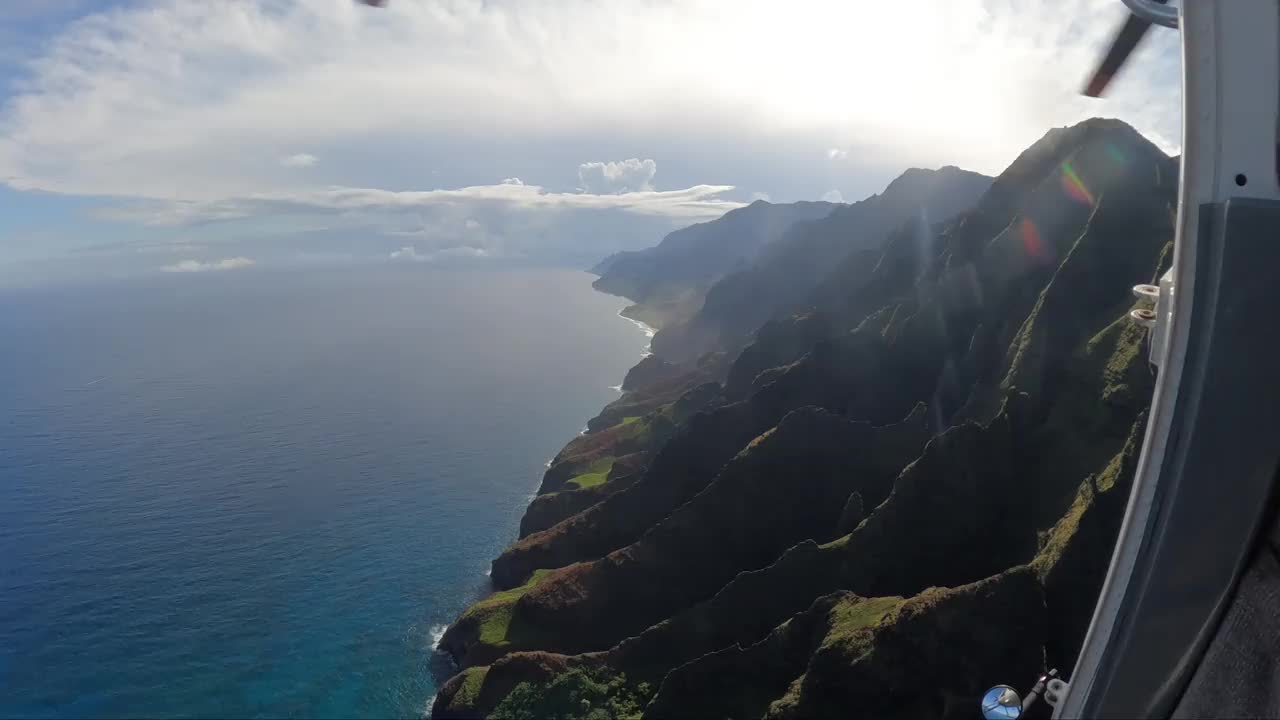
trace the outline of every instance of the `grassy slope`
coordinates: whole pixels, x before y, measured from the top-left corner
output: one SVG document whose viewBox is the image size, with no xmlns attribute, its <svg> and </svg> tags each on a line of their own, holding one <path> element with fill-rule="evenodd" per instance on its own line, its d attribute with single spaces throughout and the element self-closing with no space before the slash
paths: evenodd
<svg viewBox="0 0 1280 720">
<path fill-rule="evenodd" d="M 583 489 L 597 486 L 605 483 L 615 461 L 614 456 L 605 456 L 597 459 L 588 466 L 583 473 L 577 475 L 566 481 L 565 486 L 566 490 Z"/>
<path fill-rule="evenodd" d="M 514 589 L 498 592 L 475 604 L 464 614 L 464 618 L 470 615 L 479 619 L 480 632 L 479 637 L 481 643 L 497 646 L 510 642 L 508 635 L 511 629 L 512 610 L 516 601 L 541 581 L 551 571 L 547 570 L 537 570 L 525 584 Z"/>
</svg>

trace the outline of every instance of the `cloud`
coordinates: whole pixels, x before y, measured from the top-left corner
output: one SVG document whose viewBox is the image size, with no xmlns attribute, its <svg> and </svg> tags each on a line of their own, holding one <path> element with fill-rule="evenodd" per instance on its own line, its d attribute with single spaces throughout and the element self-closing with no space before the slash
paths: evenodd
<svg viewBox="0 0 1280 720">
<path fill-rule="evenodd" d="M 705 0 L 678 3 L 464 0 L 398 2 L 378 11 L 344 0 L 246 0 L 235 2 L 141 0 L 73 22 L 34 52 L 17 92 L 0 107 L 0 177 L 13 187 L 76 194 L 194 200 L 306 189 L 305 179 L 277 162 L 301 141 L 335 170 L 333 181 L 350 186 L 405 186 L 378 181 L 367 151 L 380 143 L 427 152 L 510 139 L 512 146 L 543 147 L 608 136 L 645 149 L 663 137 L 716 150 L 704 163 L 726 162 L 747 147 L 784 146 L 796 138 L 820 138 L 824 147 L 870 146 L 904 161 L 950 162 L 996 172 L 1047 128 L 1094 115 L 1117 115 L 1165 138 L 1177 138 L 1180 128 L 1176 33 L 1154 30 L 1105 101 L 1080 98 L 1078 88 L 1126 10 L 1114 0 L 958 0 L 928 6 L 872 0 L 829 1 Z M 639 160 L 611 180 L 607 163 L 587 163 L 585 188 L 643 190 L 652 178 Z M 894 72 L 848 72 L 890 62 Z"/>
<path fill-rule="evenodd" d="M 168 255 L 197 253 L 208 250 L 208 246 L 180 236 L 162 240 L 150 239 L 137 239 L 121 242 L 97 242 L 76 247 L 69 249 L 70 253 L 95 255 L 128 252 L 143 255 Z"/>
<path fill-rule="evenodd" d="M 837 148 L 832 148 L 827 151 L 827 159 L 836 160 L 844 160 L 848 155 L 848 151 Z"/>
<path fill-rule="evenodd" d="M 414 246 L 405 246 L 393 251 L 389 255 L 389 259 L 394 260 L 425 261 L 427 257 L 418 254 Z"/>
<path fill-rule="evenodd" d="M 652 190 L 652 179 L 656 173 L 656 161 L 649 159 L 631 158 L 623 161 L 590 162 L 579 164 L 578 175 L 580 188 L 589 193 L 617 193 Z"/>
<path fill-rule="evenodd" d="M 615 194 L 557 193 L 535 185 L 498 184 L 446 190 L 396 191 L 373 188 L 334 188 L 309 192 L 266 194 L 205 202 L 185 201 L 148 201 L 100 210 L 97 217 L 156 226 L 178 226 L 291 212 L 353 213 L 359 211 L 403 212 L 440 207 L 475 206 L 501 210 L 617 210 L 635 214 L 670 217 L 693 221 L 717 217 L 744 204 L 719 197 L 734 187 L 703 185 L 680 190 L 623 192 Z"/>
<path fill-rule="evenodd" d="M 836 186 L 850 199 L 876 192 L 905 167 L 953 164 L 995 174 L 1048 129 L 1097 115 L 1121 117 L 1175 152 L 1181 126 L 1177 34 L 1153 29 L 1103 101 L 1079 97 L 1080 86 L 1126 11 L 1116 0 L 957 0 L 926 5 L 878 0 L 697 0 L 637 3 L 632 0 L 399 0 L 378 11 L 347 0 L 135 0 L 109 4 L 69 1 L 60 18 L 83 16 L 52 31 L 42 15 L 33 38 L 0 24 L 0 54 L 18 58 L 0 69 L 0 183 L 13 189 L 94 199 L 67 201 L 65 216 L 82 223 L 65 236 L 164 239 L 176 228 L 205 245 L 232 240 L 219 254 L 278 262 L 264 247 L 276 239 L 295 248 L 320 236 L 329 249 L 383 260 L 396 246 L 413 244 L 422 255 L 449 246 L 485 247 L 495 253 L 535 255 L 545 248 L 576 260 L 652 243 L 672 227 L 719 216 L 759 189 L 780 202 L 818 196 Z M 41 243 L 55 253 L 73 242 L 25 234 L 0 237 L 0 248 Z M 86 227 L 102 217 L 150 227 Z M 468 217 L 484 225 L 472 237 Z"/>
<path fill-rule="evenodd" d="M 486 249 L 468 246 L 451 247 L 424 253 L 418 252 L 415 246 L 405 246 L 390 253 L 388 257 L 392 260 L 419 262 L 430 262 L 453 259 L 480 259 L 496 257 L 494 253 Z"/>
<path fill-rule="evenodd" d="M 249 256 L 282 268 L 295 256 L 321 254 L 386 260 L 393 251 L 397 261 L 414 261 L 406 247 L 419 257 L 451 248 L 477 248 L 487 257 L 528 258 L 586 266 L 611 253 L 650 246 L 673 229 L 717 216 L 745 204 L 721 197 L 729 188 L 710 186 L 668 191 L 606 195 L 552 192 L 538 186 L 502 184 L 433 191 L 394 191 L 375 188 L 333 188 L 307 192 L 264 194 L 204 202 L 186 201 L 136 200 L 92 209 L 97 219 L 127 223 L 129 227 L 103 227 L 126 237 L 147 237 L 158 241 L 178 237 L 222 250 L 222 256 Z M 475 255 L 476 250 L 457 250 L 458 256 Z M 450 253 L 431 256 L 443 261 Z"/>
<path fill-rule="evenodd" d="M 820 199 L 825 202 L 838 203 L 843 203 L 844 199 L 840 190 L 836 189 L 832 189 L 823 194 Z"/>
<path fill-rule="evenodd" d="M 299 153 L 294 155 L 286 156 L 280 160 L 280 164 L 285 167 L 294 168 L 301 168 L 314 166 L 319 160 L 316 156 L 306 153 Z"/>
<path fill-rule="evenodd" d="M 199 261 L 192 259 L 183 260 L 174 264 L 164 266 L 160 269 L 165 272 L 180 273 L 208 272 L 233 270 L 248 267 L 256 264 L 252 258 L 238 256 L 207 262 Z"/>
</svg>

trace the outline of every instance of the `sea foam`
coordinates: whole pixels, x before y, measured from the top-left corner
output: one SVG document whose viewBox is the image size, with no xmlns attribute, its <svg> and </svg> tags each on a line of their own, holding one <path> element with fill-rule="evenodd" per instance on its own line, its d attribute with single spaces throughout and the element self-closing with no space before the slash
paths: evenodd
<svg viewBox="0 0 1280 720">
<path fill-rule="evenodd" d="M 618 316 L 636 325 L 644 334 L 648 341 L 642 351 L 642 357 L 647 357 L 652 354 L 651 351 L 652 339 L 656 333 L 656 329 L 639 320 L 625 316 L 622 310 L 619 309 Z"/>
<path fill-rule="evenodd" d="M 447 624 L 437 624 L 430 627 L 431 644 L 434 647 L 439 644 L 447 630 Z"/>
</svg>

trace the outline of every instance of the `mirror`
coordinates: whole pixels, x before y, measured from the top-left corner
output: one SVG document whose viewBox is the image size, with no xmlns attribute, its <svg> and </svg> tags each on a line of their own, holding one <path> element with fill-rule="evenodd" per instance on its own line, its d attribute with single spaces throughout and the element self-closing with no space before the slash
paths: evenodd
<svg viewBox="0 0 1280 720">
<path fill-rule="evenodd" d="M 1009 720 L 1020 717 L 1022 711 L 1021 698 L 1015 689 L 1005 685 L 1000 685 L 991 688 L 983 696 L 981 706 L 983 717 L 987 720 Z"/>
</svg>

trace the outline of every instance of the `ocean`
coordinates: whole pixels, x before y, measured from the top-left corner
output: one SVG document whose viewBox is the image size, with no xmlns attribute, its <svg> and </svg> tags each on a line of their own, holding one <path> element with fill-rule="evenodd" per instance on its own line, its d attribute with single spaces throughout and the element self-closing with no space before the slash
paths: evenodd
<svg viewBox="0 0 1280 720">
<path fill-rule="evenodd" d="M 431 650 L 444 625 L 487 589 L 487 563 L 515 537 L 519 518 L 548 461 L 608 400 L 648 343 L 645 331 L 617 315 L 625 301 L 592 291 L 587 273 L 553 269 L 442 269 L 422 264 L 289 273 L 255 269 L 170 275 L 104 285 L 0 290 L 0 717 L 422 717 L 435 693 L 432 671 L 446 661 Z"/>
</svg>

